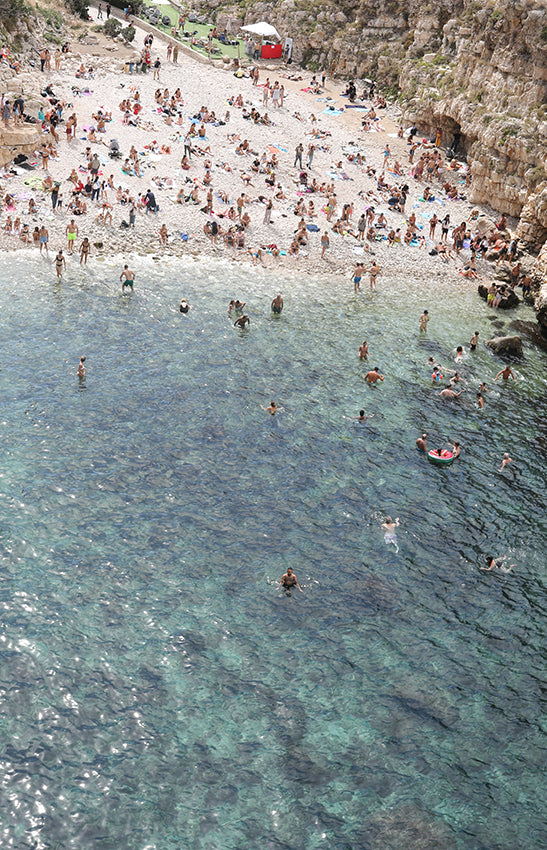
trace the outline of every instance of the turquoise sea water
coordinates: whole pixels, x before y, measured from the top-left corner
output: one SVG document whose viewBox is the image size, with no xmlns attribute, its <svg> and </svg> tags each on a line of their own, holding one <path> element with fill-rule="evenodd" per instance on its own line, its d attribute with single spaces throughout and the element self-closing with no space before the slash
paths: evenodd
<svg viewBox="0 0 547 850">
<path fill-rule="evenodd" d="M 378 294 L 353 295 L 351 281 L 305 278 L 289 283 L 262 270 L 217 264 L 131 258 L 138 275 L 134 295 L 120 296 L 121 256 L 81 271 L 74 263 L 60 285 L 47 263 L 29 255 L 1 259 L 0 463 L 0 834 L 2 847 L 140 850 L 316 850 L 467 848 L 497 850 L 545 847 L 542 687 L 544 637 L 546 356 L 527 345 L 516 385 L 493 385 L 502 363 L 481 346 L 458 368 L 469 384 L 460 402 L 445 402 L 432 390 L 426 360 L 432 354 L 450 374 L 455 346 L 466 343 L 477 328 L 483 340 L 515 316 L 492 314 L 467 283 L 457 292 L 435 281 L 381 281 Z M 434 468 L 413 446 L 424 427 L 432 446 L 459 438 L 463 457 L 450 468 Z M 357 349 L 364 338 L 386 378 L 376 389 L 365 386 Z M 236 330 L 226 312 L 230 297 L 246 300 L 251 329 Z M 381 525 L 387 512 L 400 518 L 398 554 L 384 543 Z M 305 592 L 286 597 L 275 585 L 291 564 Z M 508 574 L 479 571 L 489 551 L 518 565 Z M 489 387 L 484 411 L 474 409 L 475 389 L 482 379 Z M 286 300 L 282 317 L 270 317 L 269 303 L 278 290 Z M 418 317 L 425 307 L 432 315 L 427 337 L 417 334 Z M 75 371 L 81 354 L 87 355 L 87 380 L 80 386 Z M 260 409 L 273 399 L 285 409 L 274 419 Z M 365 426 L 351 420 L 361 407 L 374 416 Z M 509 471 L 498 472 L 504 450 L 514 459 Z M 188 317 L 177 312 L 182 295 L 193 305 Z"/>
</svg>

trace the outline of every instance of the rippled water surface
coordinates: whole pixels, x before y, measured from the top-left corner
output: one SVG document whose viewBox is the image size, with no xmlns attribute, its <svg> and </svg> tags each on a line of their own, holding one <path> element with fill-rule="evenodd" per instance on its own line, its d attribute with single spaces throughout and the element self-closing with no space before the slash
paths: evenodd
<svg viewBox="0 0 547 850">
<path fill-rule="evenodd" d="M 545 744 L 541 728 L 544 633 L 546 355 L 526 345 L 526 358 L 515 367 L 518 384 L 494 385 L 501 363 L 482 346 L 460 366 L 468 388 L 459 402 L 444 402 L 431 387 L 426 360 L 432 354 L 450 375 L 456 345 L 501 331 L 515 316 L 491 314 L 470 288 L 454 292 L 437 281 L 381 281 L 378 294 L 353 296 L 351 281 L 304 279 L 289 283 L 261 270 L 232 269 L 226 264 L 131 259 L 138 276 L 134 295 L 120 296 L 121 257 L 70 270 L 59 286 L 49 265 L 32 256 L 1 259 L 0 428 L 0 665 L 1 761 L 0 834 L 2 847 L 138 850 L 387 850 L 540 848 L 547 840 L 543 815 Z M 423 428 L 434 445 L 460 439 L 462 459 L 450 468 L 434 468 L 413 446 Z M 356 348 L 364 340 L 387 379 L 376 388 L 366 387 Z M 235 330 L 226 311 L 231 296 L 246 300 L 251 329 Z M 399 553 L 385 544 L 380 526 L 387 512 L 400 518 Z M 290 564 L 305 590 L 287 598 L 275 585 Z M 518 565 L 508 573 L 479 571 L 488 551 Z M 268 304 L 278 290 L 286 297 L 283 316 L 271 318 Z M 427 338 L 417 333 L 417 318 L 425 306 L 432 315 Z M 490 387 L 483 412 L 472 404 L 481 379 Z M 75 372 L 80 354 L 87 355 L 87 381 L 80 386 Z M 285 409 L 274 418 L 260 409 L 273 399 Z M 364 426 L 352 420 L 361 407 L 374 416 Z M 176 311 L 182 295 L 193 305 L 188 317 Z M 498 472 L 504 450 L 514 459 L 509 471 Z"/>
</svg>

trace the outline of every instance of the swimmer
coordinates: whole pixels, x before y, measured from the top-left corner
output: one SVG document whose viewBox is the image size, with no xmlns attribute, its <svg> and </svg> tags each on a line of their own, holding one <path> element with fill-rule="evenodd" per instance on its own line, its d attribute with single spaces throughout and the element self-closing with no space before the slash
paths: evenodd
<svg viewBox="0 0 547 850">
<path fill-rule="evenodd" d="M 436 366 L 435 366 L 433 370 L 431 378 L 433 383 L 439 383 L 443 380 L 444 376 L 441 372 L 440 367 Z"/>
<path fill-rule="evenodd" d="M 421 437 L 419 437 L 416 441 L 416 445 L 419 450 L 425 452 L 427 452 L 427 434 L 423 433 Z"/>
<path fill-rule="evenodd" d="M 374 369 L 370 371 L 366 374 L 365 379 L 369 384 L 374 385 L 376 384 L 378 380 L 384 382 L 384 376 L 379 373 L 379 367 L 375 367 Z"/>
<path fill-rule="evenodd" d="M 362 422 L 362 423 L 366 421 L 368 419 L 373 417 L 373 415 L 366 416 L 364 411 L 363 409 L 359 411 L 359 416 L 355 417 L 356 421 Z"/>
<path fill-rule="evenodd" d="M 483 382 L 482 381 L 479 387 L 479 392 L 482 393 L 487 393 L 488 391 L 487 385 Z"/>
<path fill-rule="evenodd" d="M 184 314 L 186 314 L 189 312 L 190 308 L 189 304 L 187 303 L 185 299 L 182 299 L 179 307 L 179 311 Z"/>
<path fill-rule="evenodd" d="M 475 331 L 475 332 L 469 343 L 470 351 L 475 351 L 477 347 L 479 335 L 479 331 Z"/>
<path fill-rule="evenodd" d="M 460 444 L 458 441 L 454 441 L 452 451 L 454 459 L 459 457 L 461 453 L 461 449 Z"/>
<path fill-rule="evenodd" d="M 238 317 L 234 323 L 234 326 L 237 326 L 243 329 L 247 326 L 245 325 L 250 325 L 250 318 L 245 314 L 239 317 Z"/>
<path fill-rule="evenodd" d="M 446 388 L 441 390 L 439 394 L 442 397 L 448 399 L 458 398 L 462 394 L 463 388 L 460 392 L 456 392 L 450 388 Z"/>
<path fill-rule="evenodd" d="M 302 592 L 303 592 L 301 587 L 298 582 L 297 578 L 290 566 L 282 577 L 277 589 L 282 587 L 286 590 L 289 591 L 291 588 L 296 587 Z M 290 593 L 286 594 L 290 596 Z"/>
<path fill-rule="evenodd" d="M 86 357 L 83 355 L 80 359 L 77 372 L 79 379 L 84 379 L 86 376 L 86 372 L 85 365 Z"/>
<path fill-rule="evenodd" d="M 476 395 L 477 399 L 477 406 L 480 410 L 484 408 L 484 400 L 482 394 L 478 391 Z"/>
<path fill-rule="evenodd" d="M 261 405 L 261 407 L 264 411 L 268 411 L 272 416 L 276 414 L 276 413 L 284 410 L 284 408 L 277 406 L 276 402 L 272 401 L 270 405 L 267 407 L 265 407 Z"/>
<path fill-rule="evenodd" d="M 271 311 L 275 314 L 281 314 L 284 304 L 283 299 L 279 293 L 271 302 Z"/>
<path fill-rule="evenodd" d="M 427 331 L 427 325 L 429 321 L 430 317 L 429 318 L 428 310 L 424 310 L 422 314 L 419 319 L 419 329 L 421 333 Z"/>
<path fill-rule="evenodd" d="M 501 472 L 505 467 L 509 465 L 512 461 L 508 453 L 504 453 L 503 455 L 502 464 L 499 470 L 497 470 Z"/>
<path fill-rule="evenodd" d="M 394 544 L 396 553 L 398 553 L 399 549 L 397 541 L 397 537 L 395 532 L 395 528 L 399 526 L 399 518 L 396 518 L 394 522 L 392 520 L 390 516 L 387 516 L 384 523 L 382 524 L 381 528 L 385 529 L 384 541 L 387 545 Z"/>
<path fill-rule="evenodd" d="M 503 561 L 505 561 L 508 556 L 503 556 L 497 559 L 490 555 L 489 554 L 486 558 L 487 567 L 480 567 L 480 569 L 486 571 L 490 571 L 494 569 L 494 568 L 499 569 L 503 572 L 507 573 L 511 571 L 517 564 L 511 564 L 508 568 L 503 567 Z"/>
<path fill-rule="evenodd" d="M 459 372 L 455 372 L 453 376 L 450 378 L 449 383 L 452 387 L 453 386 L 459 383 L 463 383 L 463 380 L 460 375 Z"/>
<path fill-rule="evenodd" d="M 359 348 L 358 353 L 359 359 L 364 360 L 368 359 L 368 347 L 366 339 L 361 346 Z"/>
<path fill-rule="evenodd" d="M 124 292 L 126 287 L 130 287 L 133 291 L 134 286 L 135 273 L 129 269 L 128 265 L 124 265 L 124 268 L 120 276 L 120 281 L 124 280 L 123 281 L 122 286 L 122 293 Z"/>
<path fill-rule="evenodd" d="M 509 365 L 503 368 L 496 376 L 494 380 L 497 381 L 501 375 L 504 380 L 508 380 L 511 376 L 516 383 L 516 379 Z"/>
<path fill-rule="evenodd" d="M 462 346 L 458 346 L 456 350 L 456 356 L 455 358 L 456 362 L 460 362 L 463 358 L 463 348 Z"/>
</svg>

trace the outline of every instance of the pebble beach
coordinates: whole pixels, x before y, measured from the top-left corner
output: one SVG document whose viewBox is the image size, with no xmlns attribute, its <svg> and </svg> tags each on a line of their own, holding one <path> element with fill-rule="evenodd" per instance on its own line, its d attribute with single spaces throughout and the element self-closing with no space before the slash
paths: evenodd
<svg viewBox="0 0 547 850">
<path fill-rule="evenodd" d="M 75 219 L 78 229 L 77 250 L 84 236 L 91 242 L 90 261 L 113 252 L 175 256 L 212 254 L 230 263 L 255 264 L 305 273 L 346 276 L 351 280 L 356 263 L 369 264 L 373 255 L 384 276 L 397 275 L 403 267 L 426 282 L 440 278 L 468 288 L 477 284 L 458 274 L 469 258 L 469 250 L 446 262 L 429 253 L 436 243 L 429 236 L 429 221 L 434 213 L 440 221 L 448 212 L 452 225 L 467 220 L 473 207 L 467 200 L 465 164 L 454 171 L 447 161 L 441 175 L 459 188 L 460 200 L 449 200 L 438 184 L 429 183 L 435 201 L 422 200 L 425 183 L 410 176 L 408 127 L 400 138 L 399 109 L 388 103 L 364 131 L 361 124 L 373 101 L 357 99 L 355 109 L 342 94 L 346 83 L 329 79 L 312 92 L 313 74 L 295 68 L 260 64 L 258 86 L 248 75 L 236 77 L 231 67 L 212 66 L 180 50 L 176 65 L 167 55 L 168 40 L 155 37 L 151 50 L 152 63 L 160 59 L 159 82 L 151 72 L 127 74 L 127 61 L 138 56 L 147 34 L 139 25 L 132 47 L 121 46 L 102 35 L 91 35 L 89 44 L 74 42 L 71 54 L 63 55 L 60 69 L 40 73 L 39 64 L 14 76 L 10 89 L 16 95 L 19 77 L 24 95 L 35 105 L 47 84 L 63 105 L 63 122 L 73 113 L 77 116 L 76 138 L 67 142 L 62 121 L 58 127 L 59 142 L 44 171 L 38 150 L 28 161 L 33 168 L 7 167 L 0 179 L 1 190 L 14 198 L 14 207 L 3 211 L 0 248 L 8 251 L 30 246 L 16 234 L 4 232 L 7 213 L 32 230 L 45 224 L 49 234 L 49 255 L 66 245 L 66 227 L 73 216 L 67 208 L 74 186 L 68 179 L 75 169 L 84 184 L 88 166 L 87 148 L 100 159 L 99 179 L 114 184 L 94 202 L 87 201 L 87 213 Z M 222 234 L 235 223 L 227 215 L 243 192 L 249 222 L 244 234 L 244 248 L 226 244 Z M 219 120 L 205 123 L 206 137 L 195 137 L 188 169 L 181 168 L 185 137 L 204 105 Z M 376 239 L 358 240 L 357 219 L 371 207 L 386 218 L 385 228 L 375 228 Z M 381 174 L 389 186 L 409 186 L 404 213 L 392 210 L 387 202 L 389 192 L 378 190 L 377 180 Z M 154 99 L 157 90 L 182 93 L 175 115 L 168 117 Z M 284 85 L 285 95 L 281 108 L 264 102 L 264 83 Z M 63 209 L 53 212 L 49 191 L 44 191 L 43 180 L 49 174 L 63 196 Z M 127 124 L 118 105 L 128 98 L 133 104 L 137 91 L 142 109 L 132 122 Z M 307 241 L 295 257 L 289 252 L 300 220 L 305 220 Z M 343 235 L 331 229 L 345 205 L 352 205 L 352 215 Z M 138 201 L 152 189 L 160 211 L 148 216 Z M 124 172 L 123 165 L 133 145 L 137 151 L 139 176 Z M 402 239 L 410 214 L 416 215 L 416 241 L 407 246 Z M 98 111 L 112 114 L 103 131 L 88 139 Z M 120 192 L 133 200 L 138 209 L 134 228 L 128 228 L 128 205 L 119 201 Z M 254 109 L 269 116 L 269 125 L 242 116 Z M 483 232 L 494 226 L 492 211 L 481 210 Z M 221 231 L 214 244 L 203 229 L 215 221 Z M 337 206 L 331 221 L 327 221 L 327 202 L 333 188 Z M 419 137 L 414 165 L 421 152 L 433 147 L 433 142 Z M 118 141 L 120 159 L 109 158 L 110 140 Z M 386 236 L 391 229 L 400 230 L 401 240 L 389 245 Z M 274 187 L 267 184 L 272 156 L 276 158 Z M 478 276 L 489 275 L 490 263 L 478 260 Z M 213 190 L 213 211 L 204 213 L 208 188 Z M 295 163 L 295 148 L 303 145 L 303 169 Z M 99 217 L 104 202 L 109 204 L 111 217 L 105 222 Z M 329 246 L 321 258 L 321 234 L 328 234 Z M 268 199 L 273 201 L 270 223 L 264 223 Z M 196 201 L 179 203 L 197 186 Z M 309 144 L 315 145 L 311 167 L 307 167 Z M 301 169 L 307 173 L 308 189 L 300 180 Z M 36 202 L 36 213 L 28 213 L 30 199 Z M 384 169 L 386 144 L 392 153 Z M 168 237 L 162 242 L 159 230 L 164 226 Z M 300 201 L 306 206 L 302 216 L 296 207 Z M 308 192 L 312 183 L 325 191 Z M 245 153 L 237 152 L 238 146 L 247 142 Z M 51 135 L 44 131 L 43 142 L 50 143 Z M 233 105 L 240 94 L 243 108 Z M 83 64 L 87 74 L 76 76 Z M 203 183 L 209 169 L 211 183 Z M 396 162 L 401 173 L 392 172 Z"/>
</svg>

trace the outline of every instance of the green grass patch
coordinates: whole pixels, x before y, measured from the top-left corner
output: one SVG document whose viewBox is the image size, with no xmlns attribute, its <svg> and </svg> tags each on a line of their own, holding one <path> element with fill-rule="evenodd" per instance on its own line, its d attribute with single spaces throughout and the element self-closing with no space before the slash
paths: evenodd
<svg viewBox="0 0 547 850">
<path fill-rule="evenodd" d="M 213 39 L 213 47 L 218 48 L 220 52 L 213 53 L 213 59 L 220 59 L 223 55 L 227 55 L 232 59 L 238 57 L 245 60 L 244 45 L 243 39 L 237 39 L 239 43 L 239 55 L 237 45 L 225 45 L 220 43 L 217 39 Z M 170 35 L 172 26 L 177 27 L 179 18 L 179 11 L 170 5 L 166 4 L 157 6 L 162 17 L 167 16 L 171 22 L 169 26 L 164 25 L 161 20 L 153 26 Z M 209 33 L 213 28 L 213 24 L 208 24 L 192 23 L 186 20 L 185 27 L 186 32 L 196 33 L 196 39 L 207 38 Z M 208 52 L 205 46 L 191 44 L 191 39 L 174 36 L 172 41 L 175 43 L 184 44 L 196 52 L 204 56 L 209 56 Z M 230 40 L 236 40 L 236 36 L 231 35 Z"/>
</svg>

